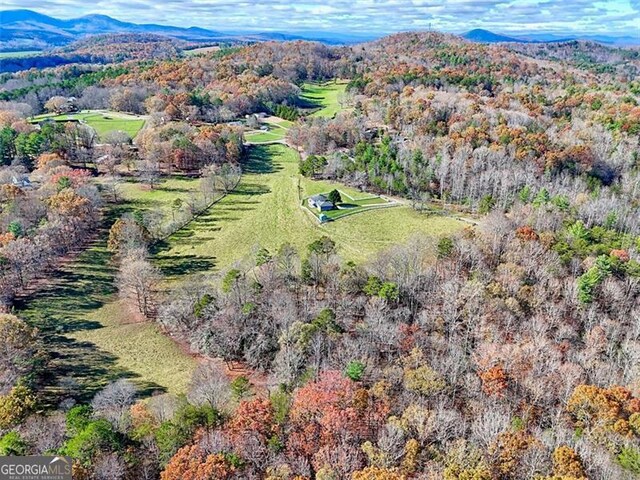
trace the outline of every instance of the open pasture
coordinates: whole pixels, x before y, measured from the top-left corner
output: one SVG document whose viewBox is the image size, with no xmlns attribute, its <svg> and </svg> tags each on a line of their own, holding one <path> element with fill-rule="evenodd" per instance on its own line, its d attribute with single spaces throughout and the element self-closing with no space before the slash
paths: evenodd
<svg viewBox="0 0 640 480">
<path fill-rule="evenodd" d="M 108 133 L 114 131 L 124 131 L 130 138 L 134 138 L 144 125 L 146 117 L 118 112 L 102 110 L 97 111 L 83 111 L 75 113 L 63 114 L 46 114 L 33 117 L 29 120 L 34 123 L 49 119 L 59 122 L 70 121 L 81 121 L 94 129 L 99 138 L 103 137 Z"/>
</svg>

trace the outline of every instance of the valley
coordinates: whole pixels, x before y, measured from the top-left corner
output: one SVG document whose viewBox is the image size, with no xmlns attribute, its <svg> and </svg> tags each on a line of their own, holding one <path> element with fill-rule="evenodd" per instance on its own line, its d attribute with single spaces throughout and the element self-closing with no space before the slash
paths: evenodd
<svg viewBox="0 0 640 480">
<path fill-rule="evenodd" d="M 587 4 L 545 5 L 543 14 L 520 2 L 438 6 L 425 24 L 424 6 L 393 4 L 253 5 L 176 2 L 111 6 L 129 13 L 120 21 L 71 1 L 50 0 L 45 13 L 67 12 L 62 19 L 27 10 L 2 11 L 0 73 L 0 457 L 45 456 L 69 466 L 76 480 L 633 480 L 640 475 L 640 100 L 640 54 L 625 40 L 634 11 L 626 2 L 598 5 L 598 19 Z M 616 27 L 618 43 L 594 42 Z M 380 33 L 370 40 L 362 30 L 365 24 Z M 447 33 L 466 24 L 469 34 Z"/>
</svg>

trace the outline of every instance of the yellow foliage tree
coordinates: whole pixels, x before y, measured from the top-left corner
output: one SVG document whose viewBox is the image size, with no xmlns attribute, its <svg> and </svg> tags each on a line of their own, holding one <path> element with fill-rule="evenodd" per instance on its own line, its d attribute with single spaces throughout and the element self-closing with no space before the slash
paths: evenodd
<svg viewBox="0 0 640 480">
<path fill-rule="evenodd" d="M 391 469 L 371 466 L 373 467 L 368 467 L 362 470 L 357 471 L 352 474 L 352 480 L 406 480 L 406 476 L 401 473 L 395 468 Z"/>
<path fill-rule="evenodd" d="M 425 396 L 431 396 L 444 390 L 447 386 L 446 381 L 435 371 L 427 364 L 422 351 L 418 348 L 414 348 L 406 358 L 402 362 L 404 367 L 403 382 L 406 389 Z"/>
<path fill-rule="evenodd" d="M 32 410 L 36 403 L 35 397 L 29 388 L 20 385 L 12 388 L 9 394 L 0 397 L 0 429 L 7 429 L 18 423 L 28 415 Z"/>
<path fill-rule="evenodd" d="M 582 462 L 578 454 L 572 449 L 566 445 L 562 445 L 554 450 L 552 457 L 553 463 L 553 469 L 555 476 L 567 478 L 583 479 L 586 478 Z"/>
</svg>

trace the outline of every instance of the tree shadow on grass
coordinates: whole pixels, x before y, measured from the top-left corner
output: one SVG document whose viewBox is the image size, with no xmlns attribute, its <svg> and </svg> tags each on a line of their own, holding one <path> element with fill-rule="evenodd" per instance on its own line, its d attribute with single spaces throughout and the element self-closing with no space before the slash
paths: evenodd
<svg viewBox="0 0 640 480">
<path fill-rule="evenodd" d="M 304 94 L 304 96 L 298 97 L 296 100 L 296 106 L 302 109 L 317 109 L 323 107 L 322 101 L 324 97 L 320 95 L 308 94 Z"/>
<path fill-rule="evenodd" d="M 131 378 L 141 390 L 141 395 L 147 395 L 153 392 L 167 390 L 160 385 L 141 381 L 135 373 L 118 365 L 118 357 L 89 341 L 77 340 L 71 337 L 75 333 L 104 328 L 103 324 L 94 319 L 97 311 L 111 301 L 116 291 L 115 282 L 116 269 L 104 242 L 107 226 L 111 224 L 112 216 L 119 216 L 120 210 L 107 216 L 100 236 L 103 240 L 92 245 L 74 261 L 63 265 L 54 273 L 45 286 L 26 296 L 18 298 L 15 303 L 16 313 L 38 329 L 40 339 L 47 356 L 46 366 L 39 373 L 38 381 L 43 403 L 46 408 L 55 408 L 63 398 L 73 397 L 76 401 L 87 402 L 108 383 L 119 378 Z"/>
<path fill-rule="evenodd" d="M 283 167 L 279 165 L 275 165 L 273 161 L 273 156 L 270 152 L 268 146 L 253 146 L 250 150 L 247 159 L 243 162 L 242 167 L 244 173 L 255 174 L 265 174 L 274 173 L 283 169 Z"/>
<path fill-rule="evenodd" d="M 263 195 L 271 192 L 271 189 L 265 185 L 257 183 L 247 183 L 240 184 L 237 189 L 229 194 L 233 199 L 234 204 L 243 203 L 258 203 L 257 201 L 253 201 L 245 200 L 247 201 L 238 200 L 233 197 L 248 195 L 247 196 Z"/>
<path fill-rule="evenodd" d="M 160 185 L 155 188 L 156 191 L 168 192 L 187 193 L 192 193 L 195 191 L 192 189 L 190 189 L 182 187 L 174 187 L 164 186 Z"/>
<path fill-rule="evenodd" d="M 189 254 L 183 255 L 156 255 L 156 264 L 161 271 L 163 275 L 171 277 L 178 277 L 206 272 L 214 268 L 215 264 L 215 257 L 211 256 L 204 257 L 199 255 Z"/>
</svg>

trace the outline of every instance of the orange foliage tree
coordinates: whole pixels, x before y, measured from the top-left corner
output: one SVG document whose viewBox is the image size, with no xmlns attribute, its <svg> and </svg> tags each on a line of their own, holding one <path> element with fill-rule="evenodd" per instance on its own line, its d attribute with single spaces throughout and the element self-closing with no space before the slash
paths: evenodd
<svg viewBox="0 0 640 480">
<path fill-rule="evenodd" d="M 640 399 L 635 398 L 627 388 L 616 386 L 605 388 L 592 385 L 579 385 L 574 390 L 567 403 L 567 409 L 572 415 L 579 427 L 586 428 L 595 428 L 614 431 L 620 434 L 629 436 L 633 435 L 628 419 L 634 414 L 640 413 Z"/>
<path fill-rule="evenodd" d="M 508 386 L 508 380 L 505 370 L 500 366 L 495 366 L 479 373 L 479 375 L 482 381 L 482 389 L 487 395 L 491 395 L 499 397 L 503 397 L 504 393 Z"/>
<path fill-rule="evenodd" d="M 227 461 L 224 455 L 219 453 L 207 455 L 199 445 L 189 445 L 180 449 L 171 459 L 164 470 L 161 474 L 161 480 L 224 480 L 232 477 L 235 471 L 235 467 L 231 463 Z"/>
<path fill-rule="evenodd" d="M 377 398 L 364 389 L 358 388 L 356 383 L 335 371 L 329 371 L 322 374 L 318 380 L 307 384 L 295 393 L 290 413 L 290 433 L 287 447 L 294 454 L 309 458 L 323 447 L 339 445 L 343 439 L 349 439 L 349 443 L 358 442 L 373 436 L 382 423 L 389 409 L 385 401 Z"/>
</svg>

